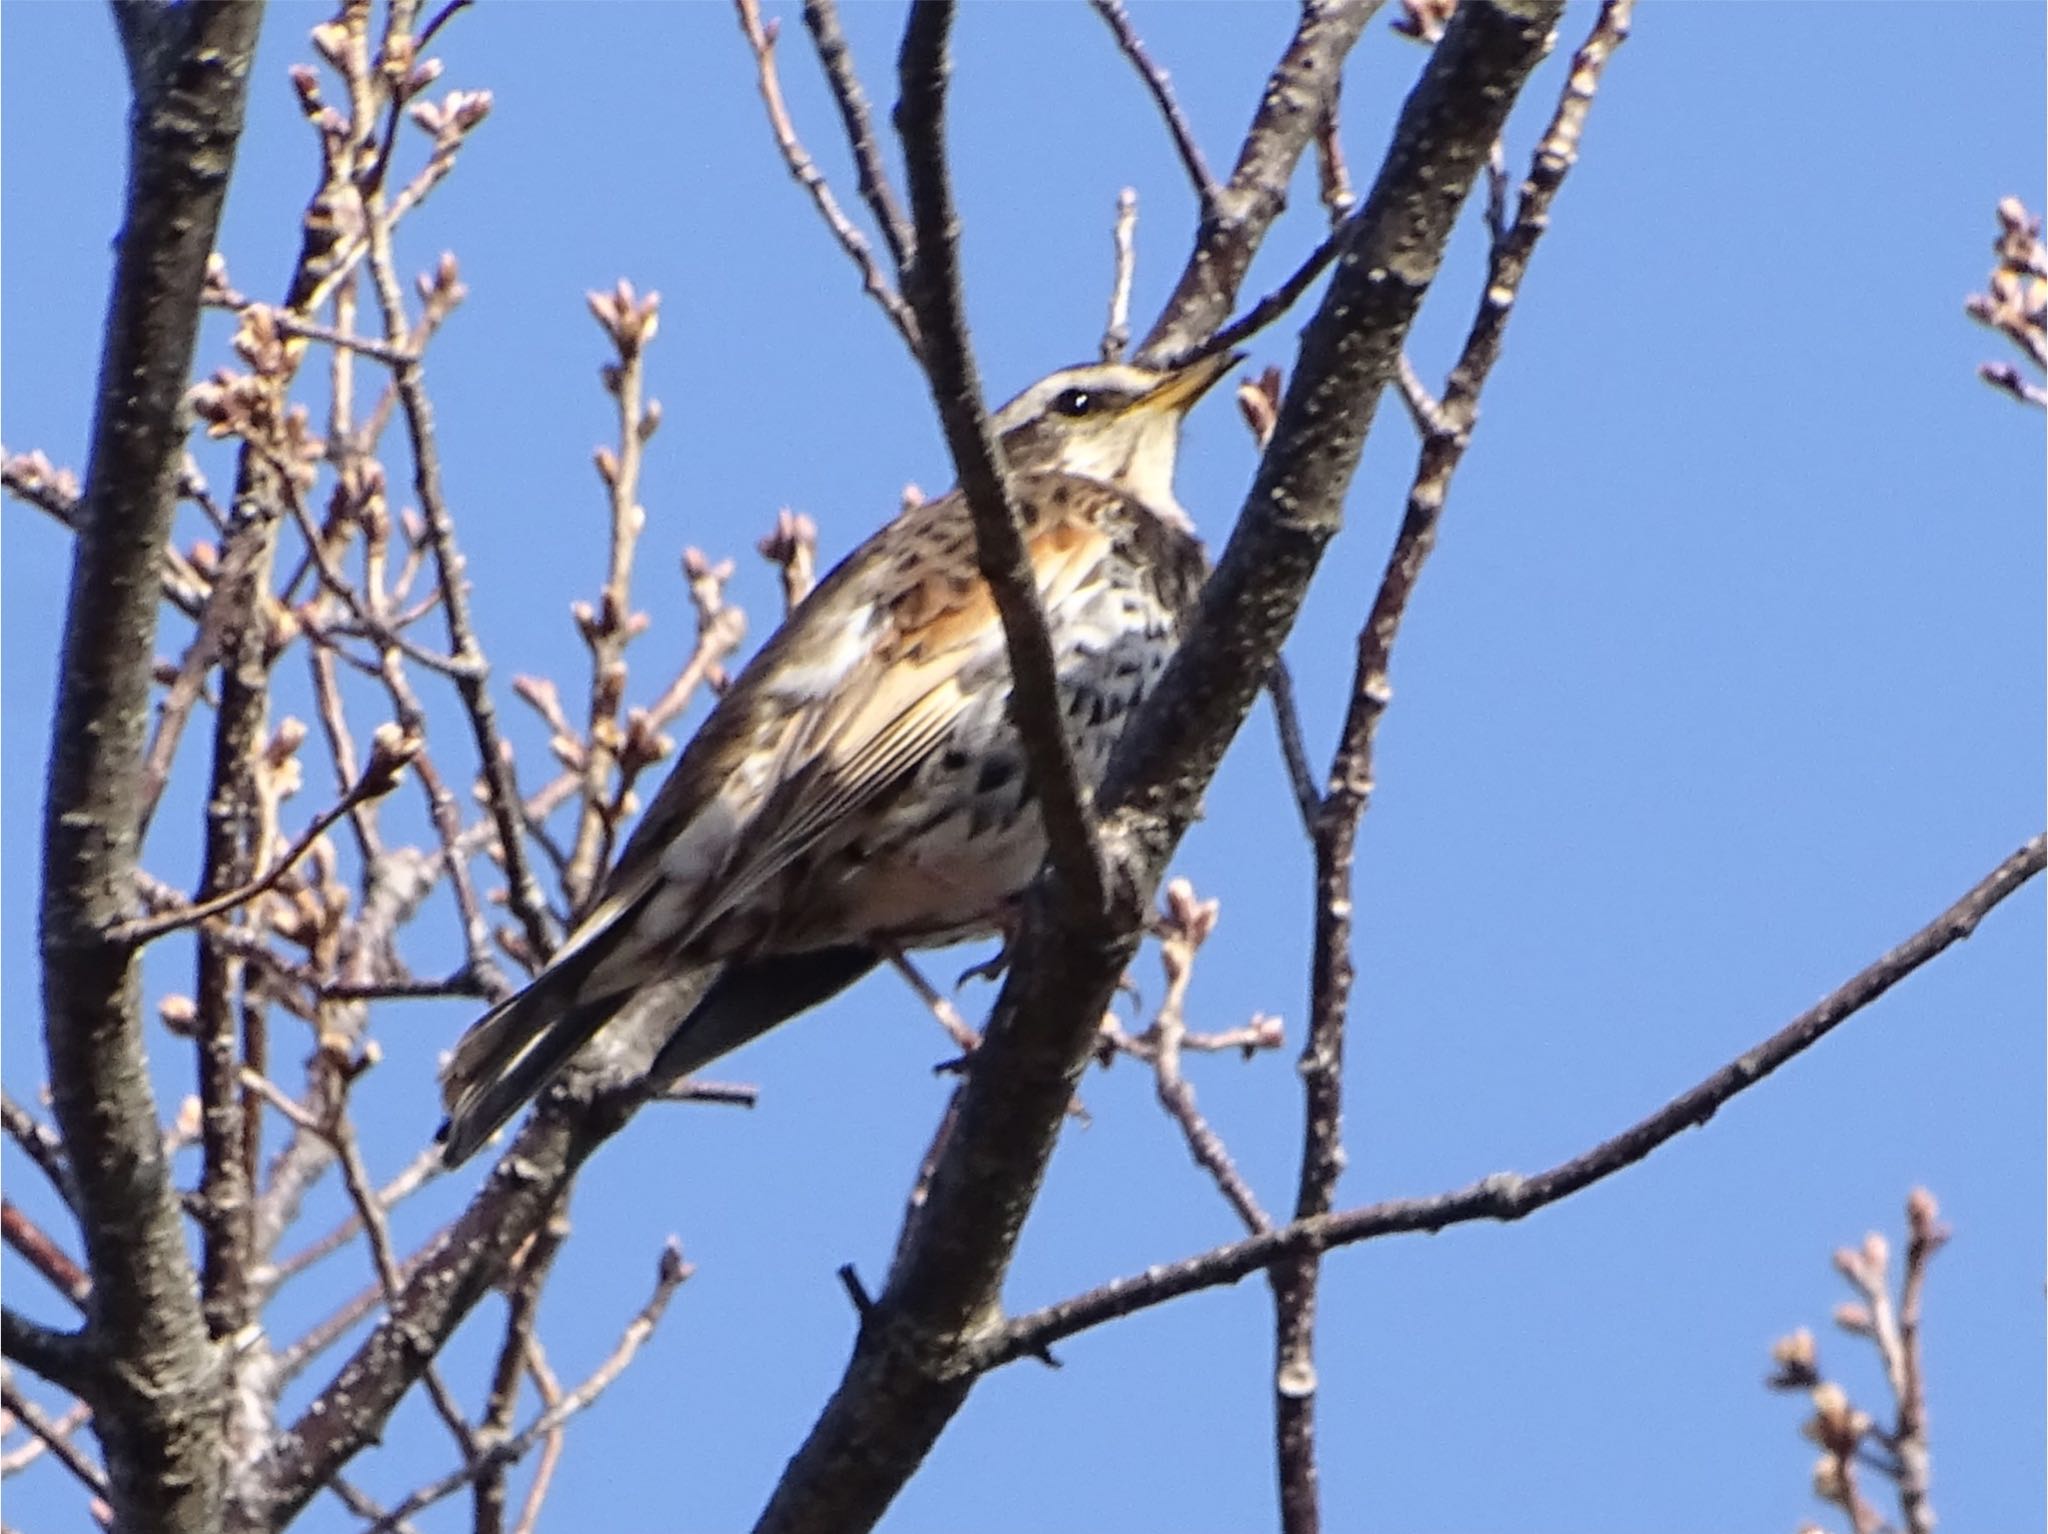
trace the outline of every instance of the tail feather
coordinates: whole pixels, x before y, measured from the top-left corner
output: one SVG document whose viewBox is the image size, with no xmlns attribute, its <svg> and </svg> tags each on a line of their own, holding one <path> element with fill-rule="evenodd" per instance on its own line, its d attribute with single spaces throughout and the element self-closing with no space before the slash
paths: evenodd
<svg viewBox="0 0 2048 1534">
<path fill-rule="evenodd" d="M 673 1033 L 654 1061 L 650 1074 L 656 1083 L 672 1083 L 727 1054 L 792 1017 L 824 1002 L 864 976 L 878 964 L 881 956 L 866 946 L 849 946 L 731 961 Z"/>
<path fill-rule="evenodd" d="M 654 1060 L 649 1076 L 661 1085 L 677 1080 L 851 985 L 879 963 L 879 955 L 862 945 L 729 962 L 699 995 L 691 987 L 665 1003 L 642 987 L 585 999 L 576 993 L 586 985 L 596 956 L 579 952 L 483 1016 L 459 1041 L 441 1080 L 448 1118 L 441 1131 L 443 1164 L 453 1168 L 473 1155 L 615 1017 L 642 999 L 682 1014 Z"/>
<path fill-rule="evenodd" d="M 448 1118 L 441 1131 L 443 1163 L 452 1168 L 468 1158 L 530 1100 L 534 1099 L 577 1050 L 594 1037 L 618 1008 L 617 996 L 581 1002 L 574 999 L 575 977 L 545 973 L 530 986 L 492 1009 L 463 1036 L 441 1078 Z"/>
</svg>

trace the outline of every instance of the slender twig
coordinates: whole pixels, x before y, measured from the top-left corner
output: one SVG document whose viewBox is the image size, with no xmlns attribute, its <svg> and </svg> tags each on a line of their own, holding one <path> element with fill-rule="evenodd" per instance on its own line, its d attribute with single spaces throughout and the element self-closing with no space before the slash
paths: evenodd
<svg viewBox="0 0 2048 1534">
<path fill-rule="evenodd" d="M 1012 675 L 1011 709 L 1028 761 L 1047 838 L 1049 863 L 1082 911 L 1102 912 L 1107 898 L 1106 873 L 1061 705 L 1050 631 L 1022 536 L 1022 523 L 983 407 L 981 386 L 967 334 L 958 258 L 958 223 L 946 165 L 945 108 L 950 71 L 951 0 L 915 0 L 899 56 L 900 97 L 894 121 L 904 149 L 919 257 L 905 277 L 905 294 L 920 318 L 925 370 L 975 527 L 977 565 L 995 601 L 1003 626 Z"/>
<path fill-rule="evenodd" d="M 69 1439 L 92 1419 L 92 1410 L 85 1402 L 76 1402 L 60 1417 L 53 1420 L 51 1437 L 31 1436 L 27 1442 L 0 1456 L 0 1478 L 13 1477 L 47 1452 L 52 1437 Z"/>
<path fill-rule="evenodd" d="M 965 1022 L 951 1000 L 934 988 L 903 950 L 893 943 L 884 943 L 884 955 L 916 994 L 947 1034 L 952 1043 L 964 1056 L 972 1053 L 980 1043 L 980 1034 Z"/>
<path fill-rule="evenodd" d="M 1304 1135 L 1293 1220 L 1313 1221 L 1331 1210 L 1345 1158 L 1342 1140 L 1343 1063 L 1354 971 L 1352 957 L 1353 867 L 1358 834 L 1373 795 L 1375 733 L 1391 698 L 1392 647 L 1435 538 L 1450 482 L 1469 442 L 1479 395 L 1500 347 L 1502 332 L 1558 188 L 1574 160 L 1585 117 L 1607 59 L 1626 36 L 1633 0 L 1607 0 L 1568 74 L 1564 91 L 1538 147 L 1512 224 L 1492 244 L 1481 304 L 1440 406 L 1429 409 L 1415 400 L 1421 389 L 1403 355 L 1398 375 L 1417 420 L 1441 424 L 1425 434 L 1400 529 L 1358 640 L 1350 701 L 1313 825 L 1315 904 L 1309 1025 L 1300 1067 L 1305 1096 Z M 1320 1256 L 1309 1250 L 1270 1271 L 1275 1303 L 1275 1406 L 1282 1526 L 1287 1534 L 1314 1534 L 1321 1526 L 1315 1430 L 1317 1379 L 1314 1351 Z"/>
<path fill-rule="evenodd" d="M 1153 60 L 1135 30 L 1121 0 L 1090 0 L 1091 7 L 1111 30 L 1119 48 L 1141 78 L 1165 124 L 1197 198 L 1199 219 L 1207 219 L 1213 215 L 1219 191 L 1190 125 L 1173 92 L 1168 73 Z"/>
<path fill-rule="evenodd" d="M 212 898 L 123 924 L 115 933 L 116 940 L 140 946 L 177 930 L 216 918 L 275 888 L 320 842 L 327 832 L 359 805 L 390 792 L 398 782 L 396 770 L 381 772 L 374 757 L 371 770 L 358 779 L 337 803 L 316 815 L 298 839 L 259 877 L 235 889 L 227 890 Z"/>
<path fill-rule="evenodd" d="M 31 1433 L 44 1444 L 49 1453 L 67 1468 L 96 1497 L 103 1501 L 110 1500 L 112 1493 L 105 1473 L 80 1450 L 70 1433 L 18 1389 L 11 1378 L 0 1375 L 0 1403 Z"/>
<path fill-rule="evenodd" d="M 912 308 L 885 276 L 869 243 L 845 215 L 824 176 L 798 139 L 782 95 L 774 54 L 780 28 L 773 22 L 763 24 L 757 0 L 734 0 L 741 28 L 756 60 L 758 86 L 779 151 L 792 177 L 806 189 L 834 236 L 861 275 L 863 286 L 893 323 L 914 356 L 922 354 L 919 321 Z"/>
<path fill-rule="evenodd" d="M 1162 905 L 1160 954 L 1167 989 L 1152 1022 L 1141 1039 L 1150 1045 L 1157 1098 L 1165 1112 L 1180 1128 L 1194 1161 L 1207 1173 L 1250 1233 L 1271 1231 L 1272 1222 L 1219 1135 L 1200 1112 L 1194 1092 L 1181 1069 L 1181 1051 L 1186 1038 L 1185 999 L 1192 980 L 1194 956 L 1213 929 L 1220 907 L 1218 901 L 1199 902 L 1187 880 L 1178 878 L 1167 888 Z"/>
<path fill-rule="evenodd" d="M 1349 230 L 1341 226 L 1326 237 L 1279 287 L 1260 299 L 1241 317 L 1218 330 L 1208 339 L 1189 349 L 1170 364 L 1176 366 L 1230 350 L 1274 322 L 1295 304 L 1307 289 L 1330 265 L 1342 250 Z"/>
<path fill-rule="evenodd" d="M 1102 1285 L 1086 1293 L 1011 1319 L 985 1346 L 988 1366 L 1007 1363 L 1081 1332 L 1180 1296 L 1235 1282 L 1302 1251 L 1322 1251 L 1395 1234 L 1431 1231 L 1481 1220 L 1513 1222 L 1631 1167 L 1686 1130 L 1705 1124 L 1723 1106 L 1808 1049 L 1948 948 L 1972 935 L 1985 916 L 2041 872 L 2048 859 L 2048 836 L 2037 835 L 2000 863 L 1946 911 L 1774 1033 L 1662 1107 L 1606 1141 L 1537 1174 L 1499 1173 L 1447 1194 L 1378 1203 L 1324 1215 Z"/>
<path fill-rule="evenodd" d="M 91 1293 L 91 1279 L 59 1244 L 11 1200 L 0 1200 L 0 1230 L 7 1245 L 17 1251 L 56 1289 L 81 1310 L 85 1309 Z"/>
<path fill-rule="evenodd" d="M 425 524 L 425 540 L 434 561 L 457 687 L 472 729 L 488 794 L 488 810 L 498 829 L 508 903 L 536 957 L 544 958 L 553 949 L 543 897 L 525 851 L 519 793 L 509 750 L 501 736 L 488 684 L 488 666 L 471 617 L 465 564 L 457 546 L 453 519 L 444 496 L 433 412 L 418 360 L 396 364 L 391 371 L 407 428 L 414 466 L 414 489 Z M 374 197 L 366 213 L 369 230 L 369 262 L 388 337 L 407 345 L 408 328 L 391 245 L 391 226 L 398 215 L 395 208 L 387 212 Z M 439 277 L 443 289 L 456 286 L 451 260 L 445 257 Z"/>
<path fill-rule="evenodd" d="M 77 1206 L 77 1192 L 61 1139 L 55 1131 L 9 1095 L 0 1092 L 0 1128 L 17 1143 L 50 1182 L 67 1206 L 75 1210 Z"/>
<path fill-rule="evenodd" d="M 658 330 L 659 294 L 638 297 L 623 279 L 612 293 L 589 293 L 588 304 L 612 343 L 617 360 L 603 369 L 604 386 L 615 402 L 618 422 L 618 449 L 599 451 L 595 462 L 607 489 L 609 538 L 606 570 L 596 609 L 577 604 L 578 625 L 590 653 L 590 683 L 583 762 L 582 805 L 562 879 L 562 890 L 573 916 L 587 904 L 609 859 L 617 818 L 609 812 L 611 781 L 623 739 L 618 720 L 626 683 L 625 649 L 634 635 L 630 579 L 647 512 L 637 501 L 644 448 L 660 421 L 659 406 L 643 400 L 644 352 Z"/>
<path fill-rule="evenodd" d="M 848 143 L 858 171 L 860 193 L 888 245 L 899 275 L 909 265 L 915 252 L 915 234 L 884 169 L 870 109 L 839 20 L 836 0 L 806 0 L 802 13 L 843 123 Z"/>
<path fill-rule="evenodd" d="M 1322 804 L 1322 795 L 1309 762 L 1290 669 L 1284 658 L 1276 660 L 1267 680 L 1267 693 L 1273 709 L 1277 734 L 1292 793 L 1305 830 L 1313 837 Z"/>
<path fill-rule="evenodd" d="M 415 1491 L 363 1534 L 391 1534 L 399 1521 L 443 1499 L 495 1466 L 513 1463 L 522 1458 L 535 1443 L 555 1432 L 566 1419 L 590 1405 L 621 1374 L 659 1323 L 677 1287 L 688 1278 L 692 1270 L 682 1256 L 680 1247 L 672 1239 L 663 1251 L 653 1295 L 630 1322 L 614 1350 L 583 1383 L 548 1407 L 519 1434 L 487 1448 L 472 1460 Z"/>
</svg>

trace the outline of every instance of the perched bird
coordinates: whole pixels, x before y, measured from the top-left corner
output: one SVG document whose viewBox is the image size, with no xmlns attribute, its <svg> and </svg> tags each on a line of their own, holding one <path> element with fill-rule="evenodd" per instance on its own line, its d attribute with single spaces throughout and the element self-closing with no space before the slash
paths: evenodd
<svg viewBox="0 0 2048 1534">
<path fill-rule="evenodd" d="M 627 843 L 589 912 L 534 981 L 470 1027 L 443 1072 L 445 1162 L 459 1164 L 526 1103 L 643 988 L 687 974 L 703 981 L 652 1067 L 657 1080 L 676 1080 L 845 988 L 896 949 L 988 936 L 1039 869 L 1046 848 L 1021 745 L 1008 716 L 1009 672 L 1004 632 L 977 563 L 970 514 L 958 491 L 908 509 L 836 566 L 744 669 L 687 747 Z M 1224 354 L 1165 373 L 1117 363 L 1066 368 L 1032 385 L 994 416 L 1049 626 L 1070 735 L 1083 780 L 1098 783 L 1125 722 L 1164 667 L 1205 574 L 1205 558 L 1171 486 L 1183 415 L 1236 359 Z"/>
</svg>

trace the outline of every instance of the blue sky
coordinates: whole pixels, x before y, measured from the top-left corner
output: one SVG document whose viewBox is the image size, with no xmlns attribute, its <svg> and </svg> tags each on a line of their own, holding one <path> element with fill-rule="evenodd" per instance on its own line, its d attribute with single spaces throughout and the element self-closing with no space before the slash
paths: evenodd
<svg viewBox="0 0 2048 1534">
<path fill-rule="evenodd" d="M 2000 345 L 1960 311 L 1987 271 L 1997 198 L 2042 199 L 2042 13 L 2028 6 L 1654 4 L 1611 69 L 1531 278 L 1406 632 L 1361 856 L 1347 1204 L 1549 1165 L 1618 1129 L 1743 1050 L 1938 912 L 2042 821 L 2041 423 L 1973 378 Z M 1520 1225 L 1377 1243 L 1330 1259 L 1322 1347 L 1324 1482 L 1333 1529 L 1789 1528 L 1813 1514 L 1798 1403 L 1760 1388 L 1772 1338 L 1807 1323 L 1858 1395 L 1881 1394 L 1872 1362 L 1823 1324 L 1844 1291 L 1827 1258 L 1931 1186 L 1956 1230 L 1927 1299 L 1937 1506 L 1954 1528 L 2031 1527 L 2042 1488 L 2042 897 L 2033 887 L 1947 958 L 1653 1161 Z M 604 503 L 588 455 L 612 430 L 583 292 L 626 277 L 665 296 L 649 379 L 667 414 L 649 457 L 634 696 L 656 691 L 691 642 L 674 557 L 686 543 L 737 557 L 757 640 L 776 609 L 772 574 L 749 550 L 783 504 L 813 514 L 834 557 L 884 519 L 905 479 L 935 490 L 951 477 L 920 380 L 774 155 L 730 10 L 720 5 L 481 6 L 444 34 L 445 85 L 491 88 L 496 110 L 400 247 L 414 271 L 454 247 L 471 293 L 429 358 L 450 495 L 475 579 L 478 619 L 528 772 L 545 760 L 543 735 L 508 694 L 515 673 L 583 677 L 567 604 L 597 588 Z M 592 1165 L 541 1324 L 557 1371 L 580 1379 L 645 1295 L 662 1238 L 675 1231 L 699 1269 L 634 1369 L 572 1431 L 546 1526 L 708 1530 L 745 1526 L 838 1374 L 853 1330 L 836 1265 L 879 1275 L 944 1087 L 928 1073 L 944 1041 L 887 976 L 732 1061 L 762 1105 L 647 1113 Z M 1237 1529 L 1273 1523 L 1267 1292 L 1249 1282 L 1072 1341 L 1061 1373 L 1020 1366 L 985 1382 L 885 1524 L 890 1530 Z M 1084 6 L 968 6 L 959 24 L 955 154 L 970 309 L 985 377 L 999 395 L 1093 351 L 1107 290 L 1109 213 L 1119 186 L 1140 191 L 1137 315 L 1150 317 L 1186 253 L 1191 199 L 1140 87 Z M 122 67 L 101 11 L 52 3 L 4 11 L 5 444 L 80 466 L 121 180 Z M 1020 1308 L 1231 1238 L 1234 1226 L 1128 1062 L 1085 1083 L 1092 1123 L 1068 1130 L 1009 1288 Z M 1237 742 L 1177 868 L 1225 903 L 1190 1003 L 1195 1027 L 1304 1015 L 1309 867 L 1262 710 Z M 11 505 L 4 516 L 4 1079 L 18 1097 L 36 1086 L 35 833 L 66 546 L 39 514 Z M 244 292 L 277 297 L 317 162 L 284 76 L 321 11 L 286 3 L 269 16 L 221 245 Z M 1353 636 L 1396 521 L 1415 442 L 1387 408 L 1290 651 L 1318 760 L 1340 716 Z M 1290 21 L 1287 7 L 1132 3 L 1213 162 L 1226 166 Z M 397 1171 L 433 1127 L 433 1061 L 468 1019 L 454 1004 L 390 1007 L 359 1103 L 373 1172 Z M 1270 1204 L 1290 1196 L 1301 1112 L 1290 1056 L 1192 1061 L 1200 1101 Z M 1345 86 L 1346 143 L 1362 179 L 1423 56 L 1379 22 L 1356 53 Z M 1218 546 L 1251 475 L 1250 443 L 1221 401 L 1191 423 L 1180 494 Z M 1412 340 L 1424 377 L 1441 376 L 1475 304 L 1482 244 L 1469 219 Z M 440 1424 L 413 1403 L 354 1476 L 387 1500 L 450 1463 Z M 855 191 L 791 3 L 783 73 L 800 129 L 847 202 Z M 189 746 L 150 857 L 169 878 L 192 874 L 199 752 Z M 1592 12 L 1577 6 L 1511 128 L 1518 173 Z M 897 6 L 852 6 L 846 22 L 873 96 L 891 101 Z M 288 1332 L 370 1276 L 359 1249 L 320 1267 L 272 1316 Z M 9 1486 L 10 1526 L 74 1526 L 73 1490 L 46 1466 Z M 1252 276 L 1273 287 L 1321 233 L 1307 178 Z M 446 1366 L 468 1398 L 497 1331 L 494 1301 L 459 1337 Z M 472 1169 L 400 1211 L 398 1236 L 416 1244 L 475 1182 Z M 419 969 L 452 968 L 457 945 L 445 909 L 414 934 Z M 189 951 L 166 943 L 151 961 L 153 991 L 189 990 Z M 150 1041 L 167 1095 L 189 1091 L 189 1060 L 160 1033 Z M 54 1318 L 60 1306 L 9 1261 L 10 1299 Z M 444 758 L 465 762 L 451 700 L 437 698 Z M 1290 361 L 1287 325 L 1254 343 L 1254 364 Z M 301 1527 L 356 1527 L 329 1499 Z M 13 1158 L 9 1195 L 44 1204 Z M 201 367 L 228 357 L 210 323 Z M 422 1527 L 462 1527 L 460 1501 Z"/>
</svg>

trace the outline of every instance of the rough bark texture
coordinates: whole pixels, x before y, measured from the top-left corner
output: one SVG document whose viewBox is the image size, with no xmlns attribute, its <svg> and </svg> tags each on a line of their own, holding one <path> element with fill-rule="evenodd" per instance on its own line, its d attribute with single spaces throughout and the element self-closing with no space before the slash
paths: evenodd
<svg viewBox="0 0 2048 1534">
<path fill-rule="evenodd" d="M 202 282 L 230 175 L 261 6 L 232 1 L 116 10 L 134 86 L 128 183 L 65 626 L 46 808 L 40 933 L 52 1102 L 73 1169 L 92 1289 L 75 1382 L 94 1405 L 117 1526 L 125 1530 L 213 1531 L 221 1517 L 220 1370 L 203 1321 L 144 1057 L 138 967 L 132 946 L 111 936 L 132 911 L 150 668 L 160 602 L 162 553 L 170 527 L 183 435 L 179 414 L 193 359 Z"/>
<path fill-rule="evenodd" d="M 1524 79 L 1547 50 L 1560 5 L 1553 0 L 1466 2 L 1458 12 L 1405 109 L 1380 178 L 1359 213 L 1322 308 L 1308 329 L 1274 438 L 1189 638 L 1119 749 L 1100 800 L 1110 876 L 1109 920 L 1041 897 L 1027 915 L 989 1031 L 973 1062 L 950 1144 L 938 1162 L 925 1209 L 864 1323 L 847 1373 L 763 1512 L 760 1531 L 855 1530 L 873 1527 L 964 1400 L 1002 1328 L 1001 1284 L 1104 1008 L 1134 949 L 1153 889 L 1291 626 L 1323 548 L 1334 532 L 1380 391 L 1393 376 L 1407 328 L 1437 267 L 1457 213 Z"/>
</svg>

